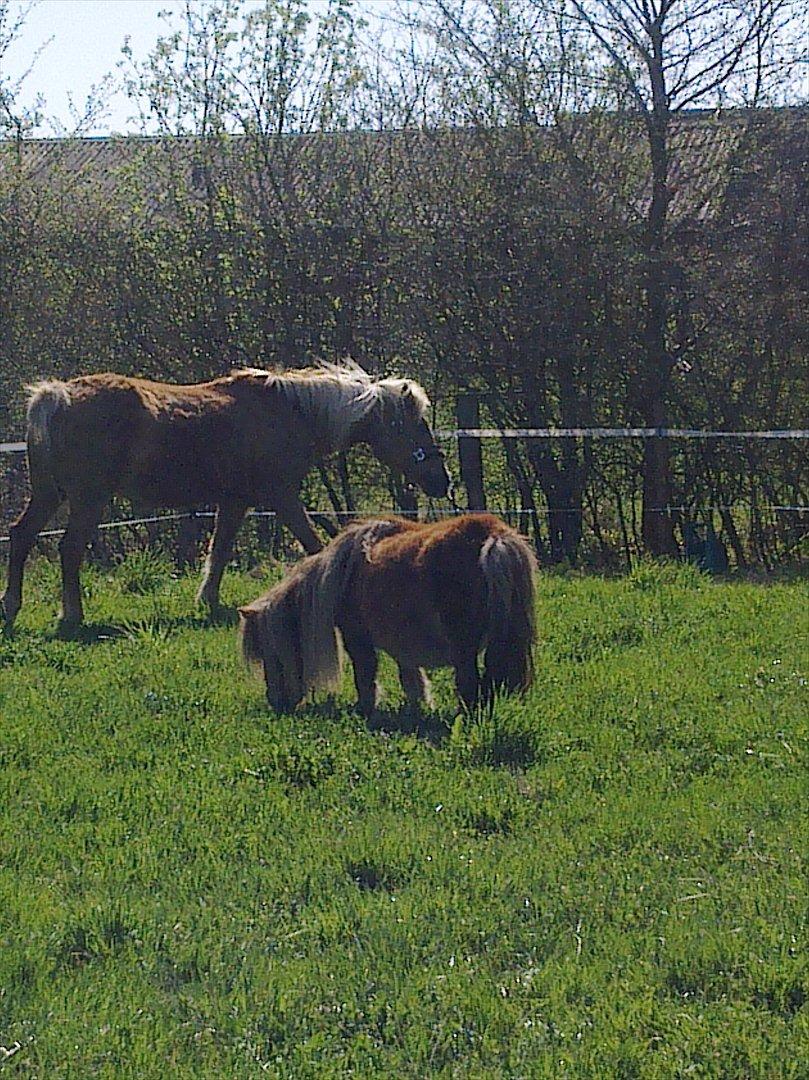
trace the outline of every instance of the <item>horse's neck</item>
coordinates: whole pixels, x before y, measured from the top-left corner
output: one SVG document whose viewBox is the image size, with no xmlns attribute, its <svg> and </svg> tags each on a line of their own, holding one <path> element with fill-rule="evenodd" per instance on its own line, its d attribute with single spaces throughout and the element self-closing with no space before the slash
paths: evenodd
<svg viewBox="0 0 809 1080">
<path fill-rule="evenodd" d="M 360 444 L 368 444 L 372 442 L 374 433 L 379 424 L 379 421 L 372 412 L 361 419 L 353 423 L 348 430 L 342 444 L 341 449 Z"/>
<path fill-rule="evenodd" d="M 344 401 L 319 404 L 314 394 L 310 401 L 306 422 L 310 425 L 310 434 L 318 455 L 323 456 L 339 451 L 356 444 L 368 441 L 368 436 L 374 421 L 371 415 L 361 416 L 346 424 L 344 417 L 338 417 L 341 409 L 351 410 L 351 403 L 348 395 Z M 355 393 L 359 391 L 354 388 Z"/>
</svg>

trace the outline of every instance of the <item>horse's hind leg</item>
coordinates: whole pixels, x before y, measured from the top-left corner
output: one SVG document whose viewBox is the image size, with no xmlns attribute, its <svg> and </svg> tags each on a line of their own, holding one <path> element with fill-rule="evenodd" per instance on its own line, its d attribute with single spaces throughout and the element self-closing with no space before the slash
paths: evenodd
<svg viewBox="0 0 809 1080">
<path fill-rule="evenodd" d="M 218 507 L 215 526 L 206 559 L 202 583 L 198 592 L 198 600 L 208 606 L 213 613 L 219 608 L 219 589 L 224 569 L 231 555 L 234 541 L 247 509 L 247 504 L 241 503 L 224 503 Z"/>
<path fill-rule="evenodd" d="M 408 667 L 398 663 L 400 680 L 410 706 L 417 711 L 424 705 L 431 709 L 434 704 L 429 681 L 423 669 L 416 667 Z"/>
<path fill-rule="evenodd" d="M 379 701 L 379 689 L 376 679 L 378 668 L 378 655 L 369 636 L 358 627 L 340 626 L 345 647 L 353 664 L 355 685 L 358 697 L 358 709 L 367 718 L 371 718 L 377 709 Z"/>
<path fill-rule="evenodd" d="M 60 505 L 62 498 L 55 487 L 49 486 L 43 489 L 35 489 L 26 508 L 10 529 L 10 546 L 8 576 L 6 591 L 0 603 L 0 610 L 8 627 L 12 626 L 22 602 L 22 590 L 25 562 L 40 532 L 48 522 Z"/>
<path fill-rule="evenodd" d="M 88 544 L 100 519 L 107 500 L 103 499 L 93 503 L 84 505 L 71 503 L 70 514 L 67 529 L 59 544 L 62 574 L 62 611 L 61 622 L 64 627 L 80 625 L 83 620 L 83 613 L 79 572 Z"/>
<path fill-rule="evenodd" d="M 474 709 L 478 702 L 480 687 L 480 680 L 476 650 L 469 650 L 456 655 L 453 660 L 456 688 L 464 707 L 470 710 Z"/>
</svg>

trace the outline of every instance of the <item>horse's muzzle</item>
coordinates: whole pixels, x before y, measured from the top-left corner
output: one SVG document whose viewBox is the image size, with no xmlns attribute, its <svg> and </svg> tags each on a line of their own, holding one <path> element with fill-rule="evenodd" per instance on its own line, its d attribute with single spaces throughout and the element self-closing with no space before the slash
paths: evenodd
<svg viewBox="0 0 809 1080">
<path fill-rule="evenodd" d="M 450 483 L 450 478 L 443 466 L 439 469 L 436 469 L 419 476 L 417 482 L 426 495 L 432 498 L 442 498 L 446 497 L 449 491 Z"/>
<path fill-rule="evenodd" d="M 412 475 L 412 481 L 420 487 L 427 496 L 434 498 L 442 498 L 447 495 L 450 485 L 450 478 L 444 464 L 444 454 L 436 447 L 425 450 L 419 449 L 413 456 L 417 463 Z"/>
<path fill-rule="evenodd" d="M 445 477 L 431 478 L 428 482 L 426 478 L 424 482 L 420 484 L 426 495 L 433 498 L 442 498 L 446 497 L 449 491 L 450 484 L 449 477 L 445 475 Z"/>
</svg>

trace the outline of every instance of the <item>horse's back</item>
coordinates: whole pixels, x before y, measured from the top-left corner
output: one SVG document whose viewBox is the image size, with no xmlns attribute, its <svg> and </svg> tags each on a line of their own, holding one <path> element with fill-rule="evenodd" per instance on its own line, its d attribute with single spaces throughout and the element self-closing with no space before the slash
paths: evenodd
<svg viewBox="0 0 809 1080">
<path fill-rule="evenodd" d="M 261 498 L 272 479 L 267 455 L 277 467 L 278 447 L 271 445 L 275 421 L 259 389 L 231 376 L 196 384 L 173 384 L 111 373 L 81 376 L 68 382 L 70 408 L 65 412 L 62 433 L 64 482 L 68 491 L 72 485 L 84 490 L 90 485 L 111 493 L 125 495 L 145 505 L 191 506 L 224 498 Z"/>
<path fill-rule="evenodd" d="M 355 588 L 356 606 L 375 644 L 402 662 L 428 667 L 449 664 L 458 649 L 477 648 L 485 636 L 486 585 L 480 561 L 482 547 L 490 536 L 510 532 L 507 525 L 492 515 L 465 515 L 446 521 L 430 523 L 406 523 L 395 535 L 384 537 L 374 545 Z"/>
</svg>

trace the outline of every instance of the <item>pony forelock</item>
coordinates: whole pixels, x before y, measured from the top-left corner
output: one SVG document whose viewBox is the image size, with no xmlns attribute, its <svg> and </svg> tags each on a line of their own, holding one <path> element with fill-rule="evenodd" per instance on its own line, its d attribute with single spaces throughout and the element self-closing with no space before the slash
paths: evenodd
<svg viewBox="0 0 809 1080">
<path fill-rule="evenodd" d="M 246 377 L 262 378 L 318 427 L 322 439 L 333 449 L 338 449 L 345 444 L 353 427 L 378 411 L 393 419 L 411 417 L 419 419 L 426 415 L 431 405 L 425 390 L 416 381 L 398 377 L 375 378 L 352 359 L 337 363 L 323 361 L 315 367 L 282 372 L 255 368 L 243 369 L 233 373 L 235 378 Z"/>
</svg>

